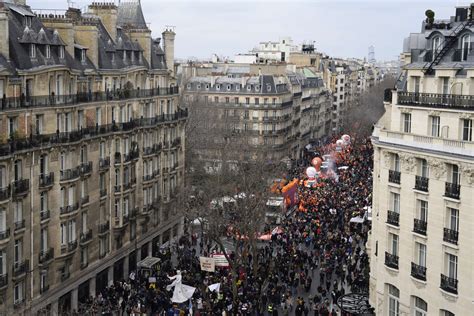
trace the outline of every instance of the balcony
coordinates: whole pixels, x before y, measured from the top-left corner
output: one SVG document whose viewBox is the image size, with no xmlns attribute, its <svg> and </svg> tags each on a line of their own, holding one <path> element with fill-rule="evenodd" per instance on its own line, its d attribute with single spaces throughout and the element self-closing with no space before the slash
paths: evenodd
<svg viewBox="0 0 474 316">
<path fill-rule="evenodd" d="M 416 106 L 437 108 L 458 109 L 469 110 L 474 108 L 474 96 L 470 95 L 439 94 L 429 93 L 420 93 L 402 92 L 398 92 L 398 104 L 405 105 Z"/>
<path fill-rule="evenodd" d="M 0 241 L 7 239 L 10 237 L 10 228 L 8 228 L 4 231 L 1 231 L 0 234 Z"/>
<path fill-rule="evenodd" d="M 0 188 L 0 201 L 4 201 L 10 198 L 11 191 L 10 190 L 10 186 L 6 186 L 8 187 Z"/>
<path fill-rule="evenodd" d="M 387 223 L 394 226 L 399 226 L 399 218 L 400 214 L 396 212 L 391 211 L 387 211 Z"/>
<path fill-rule="evenodd" d="M 390 268 L 398 270 L 398 265 L 399 257 L 395 255 L 388 253 L 390 252 L 385 252 L 385 265 Z"/>
<path fill-rule="evenodd" d="M 419 280 L 426 281 L 426 267 L 421 266 L 412 262 L 411 265 L 411 276 Z"/>
<path fill-rule="evenodd" d="M 150 175 L 144 175 L 143 178 L 143 182 L 147 182 L 152 180 L 154 179 L 154 175 L 152 174 Z"/>
<path fill-rule="evenodd" d="M 132 220 L 136 219 L 138 212 L 138 206 L 137 208 L 131 209 L 130 214 L 129 212 L 129 216 L 130 220 Z"/>
<path fill-rule="evenodd" d="M 13 269 L 13 276 L 16 277 L 20 276 L 28 271 L 29 262 L 28 260 L 24 260 L 13 264 L 12 271 Z"/>
<path fill-rule="evenodd" d="M 446 182 L 445 185 L 445 195 L 446 197 L 455 199 L 459 200 L 460 198 L 460 192 L 461 186 L 458 184 L 457 184 Z"/>
<path fill-rule="evenodd" d="M 82 176 L 88 175 L 91 174 L 93 168 L 92 165 L 92 161 L 84 163 L 82 163 L 79 167 L 81 177 Z"/>
<path fill-rule="evenodd" d="M 40 294 L 46 293 L 49 289 L 50 288 L 49 284 L 44 284 L 43 287 L 40 288 Z"/>
<path fill-rule="evenodd" d="M 54 183 L 54 173 L 52 172 L 48 174 L 40 174 L 39 179 L 39 188 L 46 188 L 52 186 Z"/>
<path fill-rule="evenodd" d="M 121 132 L 127 130 L 130 126 L 141 127 L 155 127 L 161 124 L 168 124 L 182 120 L 185 120 L 188 116 L 187 110 L 178 110 L 174 113 L 170 114 L 165 114 L 151 118 L 134 119 L 132 124 L 126 123 L 116 123 L 101 125 L 89 126 L 75 131 L 45 134 L 31 134 L 28 138 L 11 140 L 6 144 L 0 146 L 0 157 L 8 156 L 20 151 L 30 150 L 36 148 L 43 148 L 47 146 L 57 146 L 61 144 L 66 144 L 72 142 L 76 142 L 82 139 L 89 139 L 111 134 L 117 132 Z"/>
<path fill-rule="evenodd" d="M 446 242 L 448 242 L 457 245 L 458 243 L 458 238 L 459 232 L 448 228 L 444 228 L 443 240 Z"/>
<path fill-rule="evenodd" d="M 401 177 L 401 173 L 398 171 L 393 170 L 389 170 L 389 182 L 391 183 L 400 184 Z"/>
<path fill-rule="evenodd" d="M 15 232 L 17 231 L 25 228 L 25 221 L 23 218 L 22 220 L 16 221 L 14 224 L 15 228 Z"/>
<path fill-rule="evenodd" d="M 103 171 L 109 169 L 110 165 L 110 157 L 105 157 L 107 158 L 100 158 L 99 161 L 99 170 Z"/>
<path fill-rule="evenodd" d="M 66 206 L 64 207 L 60 207 L 60 215 L 67 215 L 72 213 L 78 210 L 79 208 L 79 203 L 74 203 L 76 204 Z"/>
<path fill-rule="evenodd" d="M 51 260 L 54 258 L 54 248 L 49 248 L 48 250 L 42 251 L 39 254 L 39 263 L 42 264 Z"/>
<path fill-rule="evenodd" d="M 428 192 L 429 184 L 429 178 L 424 177 L 420 176 L 416 176 L 415 181 L 415 189 L 420 191 L 427 192 Z"/>
<path fill-rule="evenodd" d="M 139 153 L 138 149 L 136 150 L 130 151 L 129 154 L 125 155 L 124 159 L 124 163 L 126 163 L 139 158 Z"/>
<path fill-rule="evenodd" d="M 0 275 L 0 288 L 3 288 L 7 286 L 8 284 L 8 274 L 2 274 L 4 275 Z"/>
<path fill-rule="evenodd" d="M 458 292 L 458 280 L 453 278 L 451 278 L 442 274 L 441 273 L 441 277 L 440 288 L 445 291 L 453 294 L 457 294 Z"/>
<path fill-rule="evenodd" d="M 80 243 L 83 244 L 87 243 L 88 241 L 92 240 L 92 231 L 90 228 L 89 230 L 80 234 Z"/>
<path fill-rule="evenodd" d="M 109 231 L 110 227 L 109 225 L 109 221 L 106 222 L 98 225 L 98 232 L 99 234 L 103 234 Z"/>
<path fill-rule="evenodd" d="M 427 228 L 427 222 L 419 219 L 414 218 L 414 226 L 413 231 L 416 233 L 426 236 Z"/>
<path fill-rule="evenodd" d="M 181 138 L 179 137 L 175 139 L 174 139 L 172 143 L 172 147 L 176 147 L 180 145 L 181 143 Z"/>
<path fill-rule="evenodd" d="M 79 178 L 80 176 L 80 169 L 81 168 L 78 167 L 74 168 L 63 170 L 60 171 L 60 181 L 68 181 Z"/>
<path fill-rule="evenodd" d="M 13 193 L 12 191 L 13 197 L 16 197 L 24 195 L 28 193 L 29 189 L 29 180 L 27 179 L 19 179 L 21 180 L 17 180 L 12 183 Z"/>
<path fill-rule="evenodd" d="M 42 210 L 44 211 L 40 211 L 40 219 L 41 221 L 45 221 L 49 219 L 50 217 L 50 211 L 48 210 Z"/>
<path fill-rule="evenodd" d="M 106 91 L 88 92 L 64 95 L 53 95 L 27 96 L 23 94 L 18 97 L 10 97 L 0 99 L 0 110 L 2 111 L 20 109 L 29 109 L 37 107 L 50 107 L 74 105 L 89 103 L 110 101 L 143 98 L 150 98 L 158 96 L 175 95 L 179 93 L 179 89 L 176 85 L 171 87 L 159 87 L 151 89 L 138 89 Z"/>
<path fill-rule="evenodd" d="M 77 247 L 77 240 L 76 240 L 69 242 L 67 245 L 67 251 L 70 252 L 74 251 Z"/>
</svg>

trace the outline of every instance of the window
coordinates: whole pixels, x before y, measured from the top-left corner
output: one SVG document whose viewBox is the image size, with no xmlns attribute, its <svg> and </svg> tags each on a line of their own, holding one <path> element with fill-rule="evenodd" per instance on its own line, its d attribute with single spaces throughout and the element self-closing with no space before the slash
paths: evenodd
<svg viewBox="0 0 474 316">
<path fill-rule="evenodd" d="M 431 134 L 429 134 L 433 137 L 439 137 L 440 135 L 440 117 L 438 116 L 430 116 L 430 124 Z"/>
<path fill-rule="evenodd" d="M 394 213 L 399 213 L 400 211 L 400 194 L 392 192 L 390 193 L 391 201 L 391 211 L 396 212 Z"/>
<path fill-rule="evenodd" d="M 61 223 L 60 230 L 60 237 L 61 246 L 65 246 L 67 243 L 67 224 L 65 223 Z"/>
<path fill-rule="evenodd" d="M 250 98 L 248 97 L 244 98 L 246 99 L 246 104 L 250 104 Z"/>
<path fill-rule="evenodd" d="M 449 92 L 449 77 L 441 77 L 442 83 L 442 89 L 441 93 L 445 95 L 449 94 L 450 90 Z"/>
<path fill-rule="evenodd" d="M 59 46 L 59 57 L 60 59 L 64 59 L 65 57 L 65 51 L 64 46 Z"/>
<path fill-rule="evenodd" d="M 388 284 L 388 303 L 389 301 L 388 308 L 388 315 L 391 316 L 399 316 L 399 293 L 400 295 L 398 288 L 390 284 Z"/>
<path fill-rule="evenodd" d="M 468 56 L 470 52 L 470 35 L 464 35 L 461 39 L 461 61 L 466 61 Z"/>
<path fill-rule="evenodd" d="M 0 250 L 0 275 L 2 276 L 7 274 L 7 260 L 6 251 L 4 250 Z"/>
<path fill-rule="evenodd" d="M 440 310 L 440 315 L 443 316 L 455 316 L 455 314 L 449 311 L 445 310 Z"/>
<path fill-rule="evenodd" d="M 17 264 L 21 262 L 22 260 L 22 240 L 20 239 L 16 239 L 14 243 L 14 263 Z"/>
<path fill-rule="evenodd" d="M 37 114 L 35 118 L 35 131 L 37 135 L 38 135 L 42 134 L 43 130 L 44 115 L 40 114 Z"/>
<path fill-rule="evenodd" d="M 416 256 L 416 262 L 419 266 L 424 267 L 426 267 L 426 245 L 421 243 L 416 242 L 415 244 Z"/>
<path fill-rule="evenodd" d="M 40 232 L 41 236 L 40 244 L 40 248 L 42 252 L 46 252 L 48 248 L 48 232 L 47 228 L 42 228 Z"/>
<path fill-rule="evenodd" d="M 473 123 L 472 119 L 463 119 L 462 122 L 462 140 L 465 141 L 472 141 L 472 127 Z"/>
<path fill-rule="evenodd" d="M 399 236 L 395 234 L 389 233 L 389 242 L 390 240 L 389 249 L 391 254 L 397 256 L 398 256 L 399 237 Z"/>
<path fill-rule="evenodd" d="M 86 51 L 87 50 L 83 49 L 81 51 L 81 62 L 84 63 L 86 62 Z M 124 54 L 125 56 L 125 52 L 124 50 Z"/>
<path fill-rule="evenodd" d="M 418 166 L 417 175 L 418 175 L 425 178 L 429 178 L 429 171 L 428 164 L 426 160 L 427 159 L 417 159 L 417 168 Z"/>
<path fill-rule="evenodd" d="M 13 203 L 14 211 L 14 222 L 17 223 L 21 223 L 23 220 L 22 203 L 21 201 L 17 201 Z"/>
<path fill-rule="evenodd" d="M 40 212 L 46 212 L 48 209 L 48 196 L 46 191 L 42 191 L 40 195 Z"/>
<path fill-rule="evenodd" d="M 449 229 L 450 229 L 457 232 L 458 230 L 459 232 L 459 210 L 457 209 L 452 208 L 448 208 L 448 224 Z"/>
<path fill-rule="evenodd" d="M 442 40 L 440 36 L 437 36 L 432 39 L 432 43 L 433 59 L 433 61 L 439 51 L 441 50 L 441 46 Z"/>
<path fill-rule="evenodd" d="M 422 221 L 427 222 L 428 214 L 428 202 L 424 200 L 418 200 L 418 219 L 420 219 Z"/>
<path fill-rule="evenodd" d="M 448 277 L 453 279 L 457 279 L 457 267 L 458 259 L 456 255 L 454 255 L 447 253 L 449 254 L 446 254 L 447 265 L 446 270 L 447 268 L 447 275 Z"/>
<path fill-rule="evenodd" d="M 420 91 L 420 77 L 418 76 L 414 76 L 412 77 L 413 81 L 413 92 L 415 93 L 419 93 Z"/>
<path fill-rule="evenodd" d="M 15 133 L 16 132 L 18 127 L 17 122 L 17 117 L 9 117 L 8 120 L 8 127 L 9 137 L 13 137 Z"/>
<path fill-rule="evenodd" d="M 29 49 L 30 58 L 36 58 L 36 45 L 34 44 L 30 44 L 30 51 Z"/>
<path fill-rule="evenodd" d="M 403 113 L 402 116 L 403 128 L 403 132 L 406 133 L 411 133 L 411 113 Z"/>
<path fill-rule="evenodd" d="M 82 248 L 81 249 L 81 266 L 84 267 L 88 265 L 88 247 L 86 246 Z"/>
<path fill-rule="evenodd" d="M 52 58 L 51 57 L 51 50 L 50 45 L 46 45 L 45 48 L 45 57 L 48 59 Z"/>
<path fill-rule="evenodd" d="M 449 172 L 448 181 L 453 184 L 457 184 L 456 185 L 460 183 L 460 177 L 459 166 L 454 164 L 448 164 L 448 170 Z"/>
<path fill-rule="evenodd" d="M 0 232 L 5 232 L 7 228 L 6 225 L 6 210 L 4 208 L 0 208 Z"/>
<path fill-rule="evenodd" d="M 414 296 L 414 316 L 427 316 L 427 303 L 422 299 L 418 297 Z"/>
<path fill-rule="evenodd" d="M 15 284 L 14 289 L 14 304 L 18 304 L 24 301 L 24 292 L 25 288 L 24 285 L 24 281 L 20 281 L 19 283 Z"/>
<path fill-rule="evenodd" d="M 392 159 L 391 163 L 392 165 L 392 170 L 399 172 L 400 172 L 400 162 L 399 155 L 397 154 L 392 154 Z"/>
</svg>

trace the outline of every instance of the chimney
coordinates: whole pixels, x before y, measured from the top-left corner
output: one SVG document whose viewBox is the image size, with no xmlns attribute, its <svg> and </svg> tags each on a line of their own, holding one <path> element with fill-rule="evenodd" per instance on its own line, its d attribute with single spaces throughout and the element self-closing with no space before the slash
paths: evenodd
<svg viewBox="0 0 474 316">
<path fill-rule="evenodd" d="M 113 3 L 105 3 L 93 2 L 89 7 L 89 12 L 99 17 L 102 23 L 111 37 L 113 41 L 116 41 L 117 27 L 118 11 L 118 7 Z"/>
<path fill-rule="evenodd" d="M 26 4 L 26 0 L 15 0 L 14 3 L 18 5 L 22 5 L 25 6 Z"/>
<path fill-rule="evenodd" d="M 8 61 L 9 59 L 9 29 L 8 12 L 7 8 L 0 4 L 0 54 L 2 54 Z"/>
<path fill-rule="evenodd" d="M 174 45 L 175 33 L 173 29 L 171 28 L 167 28 L 162 34 L 165 57 L 167 69 L 173 74 L 174 74 Z"/>
</svg>

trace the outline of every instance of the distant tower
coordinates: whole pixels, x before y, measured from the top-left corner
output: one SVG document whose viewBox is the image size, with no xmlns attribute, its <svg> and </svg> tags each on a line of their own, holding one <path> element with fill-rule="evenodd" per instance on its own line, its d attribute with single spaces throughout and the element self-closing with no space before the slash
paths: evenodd
<svg viewBox="0 0 474 316">
<path fill-rule="evenodd" d="M 375 48 L 372 44 L 370 47 L 369 45 L 368 52 L 368 62 L 370 63 L 374 63 L 376 62 L 375 57 Z"/>
</svg>

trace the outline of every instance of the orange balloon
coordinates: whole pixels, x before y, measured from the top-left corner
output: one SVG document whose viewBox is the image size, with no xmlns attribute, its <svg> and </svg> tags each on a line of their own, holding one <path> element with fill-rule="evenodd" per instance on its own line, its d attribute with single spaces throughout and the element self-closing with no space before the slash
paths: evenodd
<svg viewBox="0 0 474 316">
<path fill-rule="evenodd" d="M 312 164 L 317 171 L 319 172 L 320 170 L 320 168 L 322 164 L 322 159 L 320 157 L 316 157 L 312 159 Z"/>
</svg>

